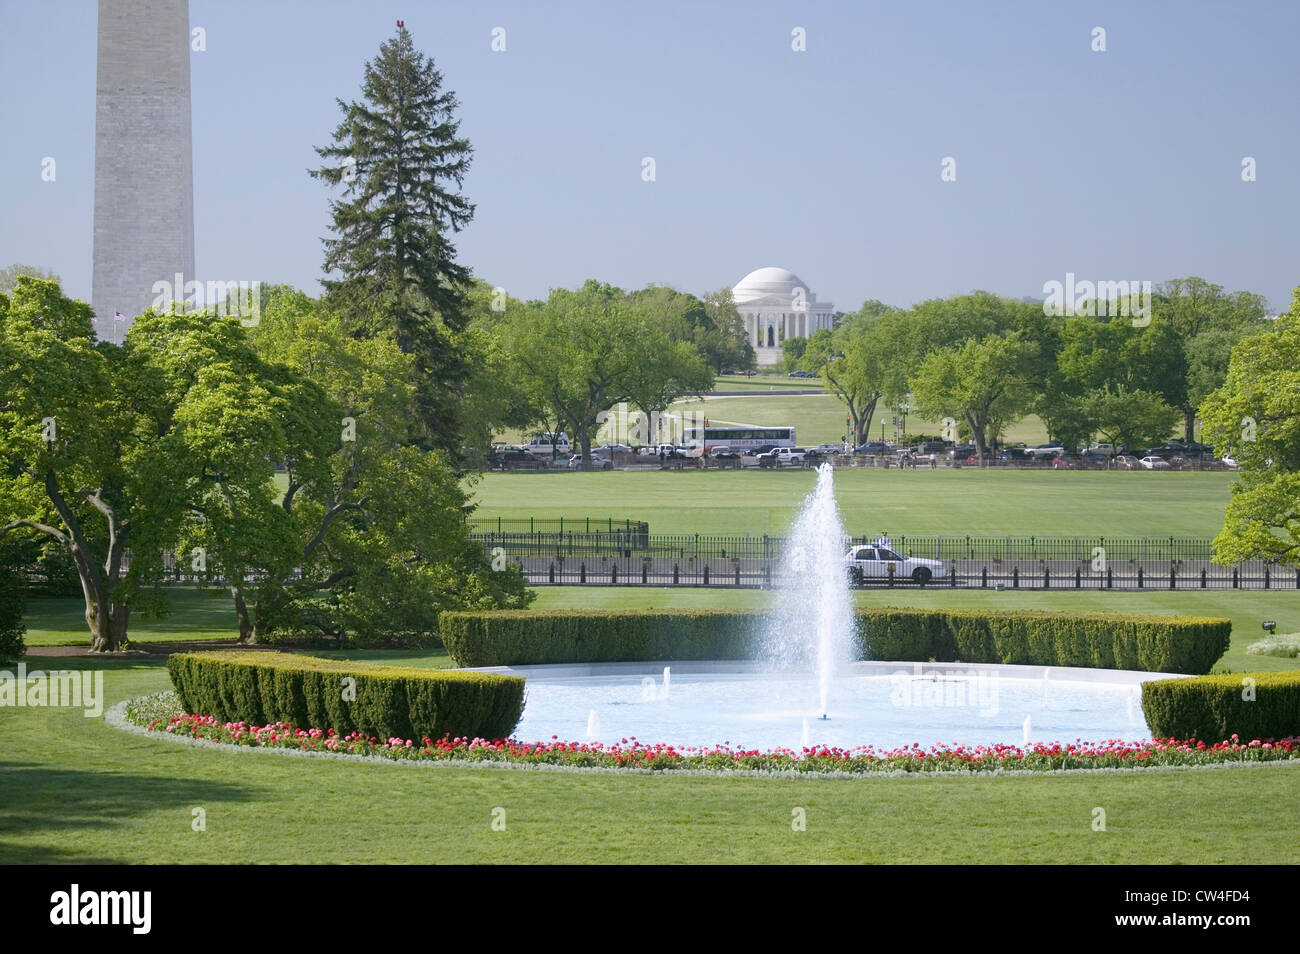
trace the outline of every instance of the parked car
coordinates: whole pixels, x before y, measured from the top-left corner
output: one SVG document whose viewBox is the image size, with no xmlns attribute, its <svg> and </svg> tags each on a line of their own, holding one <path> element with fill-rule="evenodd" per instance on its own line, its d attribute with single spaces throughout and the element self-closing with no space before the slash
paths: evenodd
<svg viewBox="0 0 1300 954">
<path fill-rule="evenodd" d="M 613 462 L 597 452 L 592 452 L 590 456 L 591 469 L 604 470 L 611 470 L 613 466 Z M 568 467 L 571 469 L 580 469 L 582 465 L 582 454 L 575 454 L 568 460 Z"/>
<path fill-rule="evenodd" d="M 1026 449 L 1026 454 L 1031 457 L 1037 459 L 1041 459 L 1063 455 L 1066 451 L 1062 444 L 1056 443 L 1047 443 L 1038 445 L 1034 447 Z"/>
<path fill-rule="evenodd" d="M 750 457 L 759 457 L 764 455 L 775 449 L 776 445 L 759 445 L 748 449 L 743 452 L 743 456 Z"/>
<path fill-rule="evenodd" d="M 852 547 L 845 556 L 845 562 L 851 583 L 859 584 L 870 578 L 888 578 L 892 566 L 895 579 L 911 578 L 918 585 L 924 585 L 932 579 L 948 577 L 948 569 L 942 561 L 921 558 L 903 557 L 891 548 L 877 544 Z"/>
<path fill-rule="evenodd" d="M 947 456 L 951 457 L 956 460 L 963 460 L 968 457 L 975 455 L 977 449 L 975 445 L 970 443 L 963 443 L 948 449 Z"/>
<path fill-rule="evenodd" d="M 558 436 L 548 432 L 540 432 L 533 435 L 524 449 L 531 453 L 549 455 L 553 453 L 566 454 L 571 453 L 571 445 L 569 436 L 564 432 L 560 432 Z"/>
<path fill-rule="evenodd" d="M 764 466 L 778 466 L 804 463 L 806 452 L 799 448 L 777 447 L 760 456 Z"/>
<path fill-rule="evenodd" d="M 893 450 L 889 445 L 884 442 L 866 442 L 854 448 L 853 453 L 857 455 L 880 456 L 886 456 L 892 454 Z"/>
<path fill-rule="evenodd" d="M 1006 447 L 998 453 L 998 460 L 1008 463 L 1019 463 L 1034 459 L 1027 449 L 1016 447 Z"/>
<path fill-rule="evenodd" d="M 1157 456 L 1148 456 L 1140 459 L 1139 463 L 1142 468 L 1147 470 L 1170 469 L 1170 463 Z"/>
<path fill-rule="evenodd" d="M 1141 465 L 1137 458 L 1127 455 L 1118 455 L 1114 460 L 1114 464 L 1117 469 L 1125 469 L 1130 470 L 1141 469 Z"/>
<path fill-rule="evenodd" d="M 810 454 L 815 453 L 822 456 L 836 456 L 844 453 L 844 447 L 843 443 L 835 442 L 828 442 L 809 449 Z"/>
<path fill-rule="evenodd" d="M 804 370 L 796 370 L 788 373 L 788 377 L 804 378 L 814 378 L 818 376 L 811 372 Z"/>
<path fill-rule="evenodd" d="M 604 444 L 594 449 L 604 456 L 610 458 L 615 454 L 628 454 L 632 453 L 632 448 L 625 444 L 619 443 L 614 444 Z"/>
<path fill-rule="evenodd" d="M 549 463 L 547 459 L 519 450 L 488 454 L 487 463 L 491 469 L 504 471 L 513 470 L 542 470 L 547 468 Z"/>
<path fill-rule="evenodd" d="M 1063 455 L 1052 458 L 1052 465 L 1053 469 L 1059 470 L 1078 469 L 1080 465 L 1079 459 Z"/>
</svg>

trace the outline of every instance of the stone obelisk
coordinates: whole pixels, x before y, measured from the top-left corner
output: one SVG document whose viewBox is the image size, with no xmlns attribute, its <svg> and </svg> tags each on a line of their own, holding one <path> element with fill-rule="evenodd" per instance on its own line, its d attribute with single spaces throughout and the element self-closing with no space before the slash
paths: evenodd
<svg viewBox="0 0 1300 954">
<path fill-rule="evenodd" d="M 180 274 L 185 282 L 194 280 L 194 231 L 190 83 L 190 34 L 188 0 L 99 0 L 98 20 L 92 304 L 99 338 L 118 342 L 133 320 L 159 296 L 154 283 L 166 281 L 170 290 Z M 183 287 L 166 297 L 182 300 Z"/>
</svg>

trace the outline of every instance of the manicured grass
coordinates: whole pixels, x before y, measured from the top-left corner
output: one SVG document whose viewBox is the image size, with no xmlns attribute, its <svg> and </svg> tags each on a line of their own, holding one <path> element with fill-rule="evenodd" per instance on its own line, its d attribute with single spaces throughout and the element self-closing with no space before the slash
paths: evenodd
<svg viewBox="0 0 1300 954">
<path fill-rule="evenodd" d="M 1300 804 L 1293 797 L 1300 767 L 1288 765 L 1138 774 L 995 778 L 905 778 L 828 780 L 600 775 L 353 763 L 198 749 L 128 735 L 70 709 L 13 709 L 5 712 L 5 746 L 0 761 L 0 863 L 418 863 L 494 862 L 1049 863 L 1296 863 L 1300 850 L 1291 834 L 1300 824 Z M 162 664 L 60 660 L 43 664 L 104 669 L 108 704 L 169 686 Z M 792 809 L 806 811 L 807 831 L 791 831 Z M 1106 810 L 1106 831 L 1092 830 L 1095 807 Z M 205 810 L 206 832 L 192 831 L 195 807 Z M 491 829 L 495 808 L 505 809 L 506 830 Z M 410 655 L 410 662 L 437 663 L 426 653 Z"/>
<path fill-rule="evenodd" d="M 1234 475 L 1222 472 L 1064 472 L 1012 470 L 844 468 L 835 474 L 836 497 L 847 532 L 858 535 L 888 530 L 895 541 L 903 534 L 1001 535 L 1215 536 L 1221 529 Z M 781 533 L 790 525 L 805 495 L 814 488 L 815 473 L 797 468 L 777 471 L 752 469 L 702 472 L 553 472 L 485 475 L 471 486 L 479 517 L 591 517 L 646 520 L 654 533 Z"/>
<path fill-rule="evenodd" d="M 129 621 L 128 635 L 131 642 L 155 642 L 211 638 L 232 639 L 240 635 L 229 591 L 221 589 L 200 590 L 169 586 L 166 591 L 171 613 L 164 619 L 149 619 L 136 614 Z M 77 598 L 28 598 L 24 621 L 27 628 L 26 642 L 28 646 L 89 644 L 89 634 L 84 619 L 84 600 Z"/>
<path fill-rule="evenodd" d="M 755 376 L 727 375 L 715 377 L 715 391 L 726 391 L 749 390 L 760 392 L 791 390 L 821 390 L 823 386 L 820 378 L 792 378 L 787 375 L 761 374 Z"/>
<path fill-rule="evenodd" d="M 755 387 L 755 391 L 778 390 L 763 396 L 725 396 L 683 400 L 670 407 L 670 414 L 702 414 L 709 419 L 763 426 L 795 426 L 797 441 L 803 446 L 839 441 L 844 433 L 845 407 L 833 394 L 809 395 L 782 395 L 774 384 Z M 1047 442 L 1047 431 L 1040 418 L 1031 415 L 1011 426 L 1003 436 L 1005 442 L 1024 442 L 1031 445 Z M 878 406 L 870 431 L 870 440 L 880 440 L 883 420 L 885 438 L 892 441 L 896 432 L 891 420 L 897 412 L 895 408 Z M 940 434 L 942 423 L 909 413 L 906 417 L 907 432 L 911 434 Z"/>
</svg>

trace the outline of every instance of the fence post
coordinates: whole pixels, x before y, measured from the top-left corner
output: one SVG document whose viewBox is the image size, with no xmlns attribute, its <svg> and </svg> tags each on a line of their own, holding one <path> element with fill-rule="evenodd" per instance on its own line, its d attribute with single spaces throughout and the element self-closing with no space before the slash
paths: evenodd
<svg viewBox="0 0 1300 954">
<path fill-rule="evenodd" d="M 618 584 L 618 571 L 617 564 L 613 563 L 611 570 L 611 584 Z"/>
<path fill-rule="evenodd" d="M 580 571 L 579 580 L 580 584 L 586 584 L 586 574 L 585 561 L 580 564 Z"/>
<path fill-rule="evenodd" d="M 1075 580 L 1075 585 L 1076 589 L 1081 588 L 1081 568 L 1076 565 Z M 1077 546 L 1076 551 L 1077 553 Z"/>
<path fill-rule="evenodd" d="M 1176 572 L 1173 564 L 1171 561 L 1170 572 L 1170 577 L 1169 590 L 1176 590 Z"/>
<path fill-rule="evenodd" d="M 764 564 L 764 584 L 766 588 L 770 588 L 771 584 L 771 573 L 770 564 Z"/>
<path fill-rule="evenodd" d="M 1207 572 L 1205 568 L 1202 568 L 1201 573 L 1201 588 L 1204 589 L 1207 587 Z M 1300 579 L 1300 574 L 1298 574 L 1298 579 Z"/>
<path fill-rule="evenodd" d="M 984 566 L 981 571 L 981 588 L 987 588 L 988 584 L 988 570 L 987 566 Z"/>
<path fill-rule="evenodd" d="M 676 585 L 679 583 L 679 578 L 680 574 L 679 565 L 675 563 L 673 569 L 673 584 Z"/>
<path fill-rule="evenodd" d="M 1266 566 L 1264 570 L 1264 587 L 1266 590 L 1270 588 L 1270 569 Z"/>
<path fill-rule="evenodd" d="M 549 563 L 548 572 L 548 582 L 554 585 L 555 581 L 555 565 L 553 561 Z"/>
<path fill-rule="evenodd" d="M 1113 569 L 1108 565 L 1106 572 L 1106 585 L 1107 589 L 1113 588 Z"/>
<path fill-rule="evenodd" d="M 1239 571 L 1238 567 L 1234 567 L 1232 574 L 1232 588 L 1235 589 L 1239 588 Z"/>
<path fill-rule="evenodd" d="M 956 588 L 956 578 L 957 574 L 955 562 L 949 569 L 949 574 L 950 588 Z"/>
<path fill-rule="evenodd" d="M 1046 589 L 1050 588 L 1050 568 L 1044 566 L 1044 588 Z"/>
<path fill-rule="evenodd" d="M 1013 588 L 1019 588 L 1019 570 L 1018 566 L 1013 567 Z"/>
<path fill-rule="evenodd" d="M 1143 568 L 1139 565 L 1137 573 L 1137 584 L 1139 589 L 1143 589 Z"/>
<path fill-rule="evenodd" d="M 739 562 L 735 563 L 735 584 L 738 588 L 741 584 L 741 574 Z"/>
<path fill-rule="evenodd" d="M 887 567 L 888 577 L 888 586 L 892 588 L 894 584 L 895 572 L 894 566 L 892 563 Z"/>
<path fill-rule="evenodd" d="M 641 581 L 643 584 L 647 583 L 648 571 L 647 564 L 643 562 L 642 567 Z"/>
<path fill-rule="evenodd" d="M 703 584 L 707 587 L 709 584 L 710 576 L 709 567 L 707 563 L 705 563 L 703 571 Z"/>
</svg>

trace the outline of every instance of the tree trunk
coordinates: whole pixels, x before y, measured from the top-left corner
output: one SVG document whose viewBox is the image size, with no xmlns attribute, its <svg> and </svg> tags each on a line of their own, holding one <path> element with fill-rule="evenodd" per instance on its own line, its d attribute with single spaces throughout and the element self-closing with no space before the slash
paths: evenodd
<svg viewBox="0 0 1300 954">
<path fill-rule="evenodd" d="M 1187 408 L 1184 411 L 1184 427 L 1185 429 L 1184 440 L 1189 443 L 1194 440 L 1195 418 L 1195 409 Z"/>
<path fill-rule="evenodd" d="M 239 643 L 250 644 L 258 642 L 257 633 L 251 617 L 247 603 L 241 586 L 231 583 L 229 589 L 234 600 L 239 628 Z"/>
</svg>

